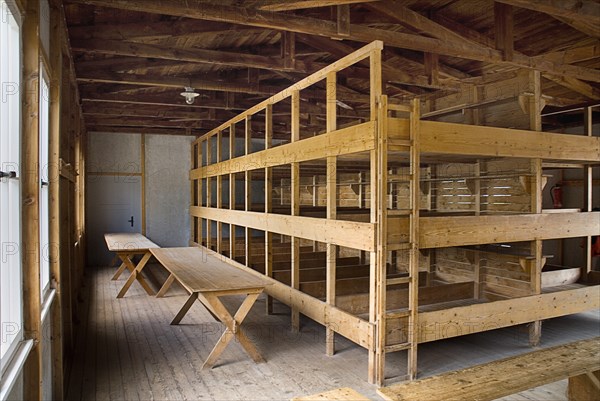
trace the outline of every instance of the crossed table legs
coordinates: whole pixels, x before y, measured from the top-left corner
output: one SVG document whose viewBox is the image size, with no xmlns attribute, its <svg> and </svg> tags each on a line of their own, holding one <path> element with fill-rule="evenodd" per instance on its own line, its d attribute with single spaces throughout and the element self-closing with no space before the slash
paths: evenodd
<svg viewBox="0 0 600 401">
<path fill-rule="evenodd" d="M 171 323 L 171 325 L 176 325 L 180 322 L 196 300 L 200 301 L 203 305 L 217 321 L 223 323 L 226 327 L 219 340 L 204 363 L 202 369 L 212 368 L 221 354 L 234 337 L 254 361 L 258 363 L 265 361 L 256 348 L 244 333 L 240 330 L 240 326 L 255 302 L 263 290 L 261 289 L 246 290 L 240 291 L 232 291 L 210 292 L 203 293 L 197 292 L 192 292 Z M 218 296 L 229 295 L 237 295 L 246 293 L 246 297 L 233 317 L 220 300 Z M 171 274 L 157 295 L 157 297 L 162 297 L 175 278 Z"/>
<path fill-rule="evenodd" d="M 154 295 L 154 292 L 148 284 L 141 274 L 141 272 L 152 255 L 150 251 L 146 251 L 137 265 L 134 265 L 131 259 L 136 253 L 124 252 L 118 252 L 117 255 L 121 259 L 122 263 L 112 279 L 116 280 L 126 268 L 130 271 L 130 275 L 117 296 L 117 298 L 122 298 L 136 279 L 144 289 L 148 295 Z"/>
</svg>

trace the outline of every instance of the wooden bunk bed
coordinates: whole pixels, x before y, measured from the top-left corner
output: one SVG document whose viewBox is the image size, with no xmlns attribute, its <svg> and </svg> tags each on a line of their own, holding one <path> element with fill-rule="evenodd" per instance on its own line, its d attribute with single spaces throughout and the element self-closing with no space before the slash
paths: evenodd
<svg viewBox="0 0 600 401">
<path fill-rule="evenodd" d="M 541 336 L 541 320 L 600 308 L 600 285 L 589 285 L 590 265 L 574 269 L 553 268 L 543 272 L 548 256 L 543 254 L 543 240 L 561 238 L 586 237 L 600 233 L 600 212 L 543 213 L 541 196 L 545 180 L 541 163 L 600 164 L 600 138 L 579 136 L 421 120 L 419 100 L 404 104 L 389 104 L 382 88 L 381 43 L 377 40 L 224 123 L 193 143 L 191 179 L 192 207 L 191 243 L 225 256 L 228 262 L 268 280 L 267 294 L 292 308 L 292 327 L 298 331 L 300 313 L 326 326 L 326 353 L 332 355 L 335 349 L 334 335 L 340 334 L 368 350 L 368 381 L 383 385 L 386 353 L 408 350 L 407 379 L 416 378 L 418 344 L 425 342 L 530 322 L 530 342 L 536 344 Z M 340 69 L 369 67 L 370 96 L 342 93 L 336 77 Z M 304 130 L 301 121 L 311 102 L 326 103 L 326 114 L 320 129 Z M 365 104 L 363 116 L 353 120 L 341 119 L 337 109 L 347 108 L 348 99 Z M 288 115 L 285 125 L 275 115 Z"/>
</svg>

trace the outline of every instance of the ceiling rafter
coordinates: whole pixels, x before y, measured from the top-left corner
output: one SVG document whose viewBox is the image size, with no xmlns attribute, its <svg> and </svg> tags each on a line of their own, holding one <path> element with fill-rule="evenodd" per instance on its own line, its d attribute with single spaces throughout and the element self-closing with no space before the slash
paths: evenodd
<svg viewBox="0 0 600 401">
<path fill-rule="evenodd" d="M 78 3 L 89 4 L 98 6 L 169 15 L 255 26 L 271 29 L 284 30 L 343 39 L 337 32 L 337 23 L 330 21 L 290 14 L 282 14 L 240 7 L 226 6 L 195 0 L 173 0 L 167 3 L 159 0 L 71 0 Z M 600 82 L 600 75 L 596 70 L 565 64 L 561 64 L 517 54 L 512 61 L 503 60 L 502 53 L 497 50 L 463 45 L 452 42 L 445 43 L 441 40 L 422 36 L 350 24 L 351 39 L 363 42 L 368 42 L 378 39 L 391 46 L 486 62 L 511 65 L 523 68 L 540 70 L 542 72 L 562 76 L 566 75 L 594 82 Z"/>
<path fill-rule="evenodd" d="M 495 0 L 498 2 L 543 13 L 548 14 L 582 32 L 589 36 L 600 37 L 600 5 L 597 1 L 585 0 Z"/>
</svg>

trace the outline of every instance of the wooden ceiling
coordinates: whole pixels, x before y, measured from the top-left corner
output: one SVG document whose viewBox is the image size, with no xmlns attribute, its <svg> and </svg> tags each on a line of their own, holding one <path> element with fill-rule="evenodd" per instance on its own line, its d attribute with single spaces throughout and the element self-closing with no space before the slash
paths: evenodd
<svg viewBox="0 0 600 401">
<path fill-rule="evenodd" d="M 303 1 L 257 0 L 66 0 L 64 4 L 71 46 L 87 130 L 200 135 L 253 105 L 370 41 L 378 39 L 384 42 L 384 79 L 391 102 L 404 103 L 414 96 L 433 98 L 503 79 L 522 69 L 534 68 L 541 71 L 543 90 L 550 106 L 594 104 L 600 99 L 600 3 L 592 0 L 340 0 Z M 339 78 L 340 118 L 358 119 L 367 116 L 369 83 L 368 66 L 357 66 L 344 72 Z M 303 125 L 316 124 L 325 112 L 324 86 L 316 86 L 314 91 L 302 92 Z M 193 105 L 187 105 L 180 94 L 188 85 L 200 94 Z M 283 107 L 275 114 L 285 126 L 289 110 Z"/>
</svg>

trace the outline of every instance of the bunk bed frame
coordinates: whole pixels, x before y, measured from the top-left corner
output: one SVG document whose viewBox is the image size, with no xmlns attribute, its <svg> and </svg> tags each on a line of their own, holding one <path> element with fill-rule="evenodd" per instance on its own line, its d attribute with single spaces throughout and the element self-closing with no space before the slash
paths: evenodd
<svg viewBox="0 0 600 401">
<path fill-rule="evenodd" d="M 600 308 L 600 285 L 590 285 L 594 275 L 589 264 L 575 271 L 578 281 L 548 278 L 546 288 L 541 285 L 546 257 L 542 252 L 542 240 L 591 236 L 600 233 L 600 212 L 588 212 L 544 213 L 540 205 L 543 185 L 542 162 L 596 164 L 600 162 L 600 138 L 559 134 L 534 131 L 497 128 L 421 120 L 419 99 L 411 100 L 410 105 L 390 104 L 383 93 L 381 55 L 384 44 L 378 40 L 345 57 L 231 119 L 195 141 L 192 146 L 191 195 L 191 244 L 221 255 L 228 262 L 268 280 L 267 294 L 292 308 L 292 327 L 298 331 L 300 313 L 326 326 L 326 353 L 331 356 L 335 350 L 334 334 L 340 334 L 368 350 L 368 381 L 381 385 L 385 382 L 385 353 L 408 350 L 407 379 L 417 377 L 417 344 L 530 322 L 530 343 L 539 343 L 541 320 Z M 337 73 L 356 64 L 370 67 L 369 118 L 350 126 L 338 127 Z M 454 180 L 435 173 L 435 164 L 458 162 L 475 166 L 463 181 L 475 195 L 470 211 L 456 210 L 452 213 L 427 212 L 435 184 Z M 520 184 L 522 204 L 518 210 L 483 210 L 481 202 L 482 181 L 511 178 L 516 189 Z M 301 128 L 301 101 L 314 95 L 313 88 L 322 89 L 325 82 L 326 122 L 323 132 L 306 135 Z M 480 171 L 485 160 L 519 160 L 527 171 L 509 174 Z M 274 137 L 274 108 L 289 102 L 289 138 Z M 439 267 L 448 256 L 466 258 L 467 278 L 457 279 L 456 270 Z M 338 198 L 342 185 L 353 190 L 354 209 Z M 344 185 L 347 174 L 358 179 Z M 486 260 L 494 260 L 495 266 L 486 265 Z M 252 129 L 259 119 L 261 129 Z M 243 155 L 238 139 L 243 139 Z"/>
</svg>

